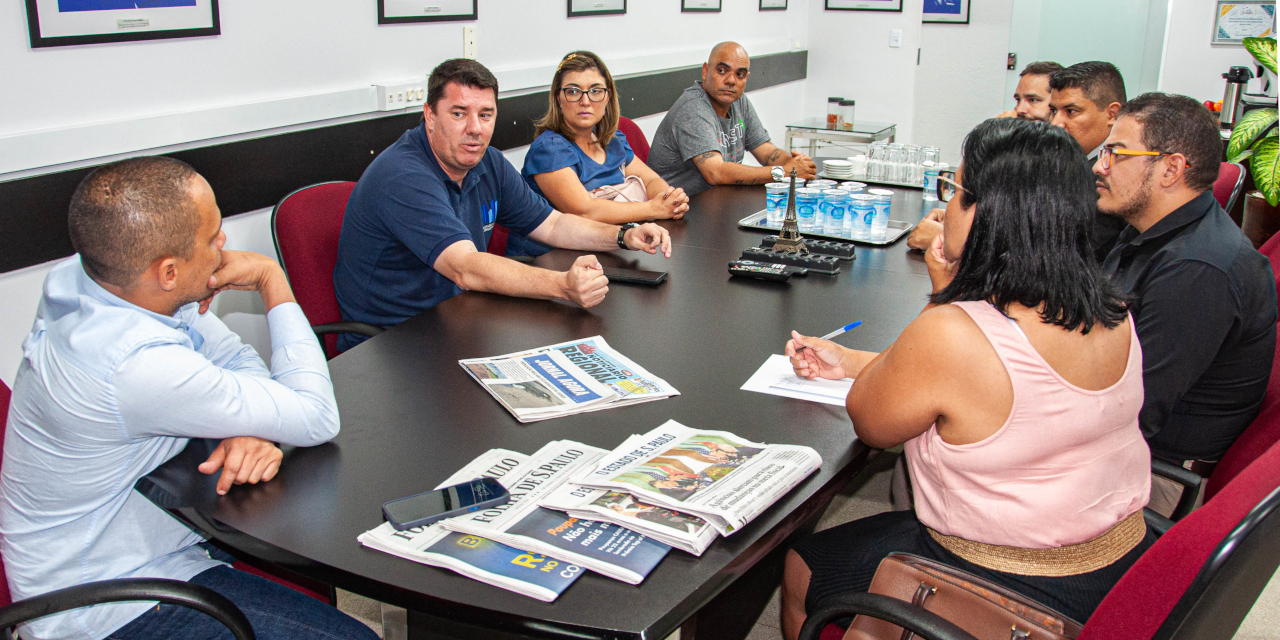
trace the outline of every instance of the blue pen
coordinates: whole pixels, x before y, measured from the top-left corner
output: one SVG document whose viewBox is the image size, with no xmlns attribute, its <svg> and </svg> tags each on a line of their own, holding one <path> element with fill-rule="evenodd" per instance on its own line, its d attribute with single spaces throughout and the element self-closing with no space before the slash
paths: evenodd
<svg viewBox="0 0 1280 640">
<path fill-rule="evenodd" d="M 820 339 L 829 340 L 842 334 L 862 324 L 862 321 L 854 321 L 835 330 L 821 337 Z M 803 346 L 796 350 L 797 353 L 808 347 L 807 346 Z"/>
</svg>

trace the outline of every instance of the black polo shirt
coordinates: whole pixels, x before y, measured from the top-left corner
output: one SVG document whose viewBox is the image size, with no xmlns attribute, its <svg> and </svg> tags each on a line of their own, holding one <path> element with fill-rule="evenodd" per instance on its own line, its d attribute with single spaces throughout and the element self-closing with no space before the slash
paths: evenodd
<svg viewBox="0 0 1280 640">
<path fill-rule="evenodd" d="M 1218 460 L 1258 413 L 1266 390 L 1276 346 L 1277 301 L 1276 284 L 1268 259 L 1256 250 L 1208 190 L 1139 234 L 1133 226 L 1126 226 L 1104 263 L 1104 270 L 1135 300 L 1131 308 L 1143 353 L 1145 399 L 1140 415 L 1140 425 L 1154 454 L 1173 460 Z"/>
</svg>

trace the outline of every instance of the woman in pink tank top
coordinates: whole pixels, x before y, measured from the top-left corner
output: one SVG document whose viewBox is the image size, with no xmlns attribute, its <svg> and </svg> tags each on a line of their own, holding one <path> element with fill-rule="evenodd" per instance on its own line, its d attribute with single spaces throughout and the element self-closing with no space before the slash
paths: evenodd
<svg viewBox="0 0 1280 640">
<path fill-rule="evenodd" d="M 1137 422 L 1143 399 L 1141 349 L 1121 295 L 1099 268 L 1090 241 L 1096 210 L 1095 180 L 1076 142 L 1060 128 L 1013 119 L 993 119 L 979 125 L 965 138 L 961 170 L 946 183 L 944 229 L 925 256 L 934 290 L 928 305 L 884 353 L 868 353 L 796 334 L 786 347 L 799 376 L 856 379 L 846 402 L 857 436 L 868 445 L 886 449 L 903 443 L 914 490 L 914 511 L 886 513 L 841 525 L 803 539 L 789 551 L 783 589 L 783 632 L 794 639 L 807 614 L 833 595 L 866 590 L 881 560 L 891 552 L 906 552 L 954 566 L 1012 589 L 1083 623 L 1118 579 L 1155 540 L 1141 517 L 1150 489 L 1150 454 Z"/>
</svg>

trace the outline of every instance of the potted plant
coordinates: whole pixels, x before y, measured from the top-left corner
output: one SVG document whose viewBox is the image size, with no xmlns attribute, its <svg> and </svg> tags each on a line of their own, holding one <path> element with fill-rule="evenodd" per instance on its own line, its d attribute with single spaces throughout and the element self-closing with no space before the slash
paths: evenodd
<svg viewBox="0 0 1280 640">
<path fill-rule="evenodd" d="M 1248 161 L 1250 173 L 1257 190 L 1247 193 L 1243 218 L 1242 229 L 1258 247 L 1280 227 L 1280 217 L 1277 213 L 1277 205 L 1280 201 L 1280 141 L 1277 137 L 1277 108 L 1252 109 L 1243 116 L 1232 131 L 1226 154 L 1230 162 Z M 1275 38 L 1245 38 L 1243 44 L 1258 62 L 1273 74 L 1277 75 L 1277 42 Z"/>
</svg>

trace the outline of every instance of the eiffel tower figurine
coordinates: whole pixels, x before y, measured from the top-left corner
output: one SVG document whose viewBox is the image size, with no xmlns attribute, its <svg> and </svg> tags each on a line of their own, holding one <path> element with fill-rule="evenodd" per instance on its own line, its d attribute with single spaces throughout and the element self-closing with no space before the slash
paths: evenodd
<svg viewBox="0 0 1280 640">
<path fill-rule="evenodd" d="M 773 251 L 801 254 L 809 253 L 803 239 L 798 230 L 796 203 L 796 172 L 793 166 L 790 177 L 790 186 L 786 213 L 781 230 L 772 248 Z M 772 174 L 775 180 L 781 180 L 784 176 L 783 169 L 779 167 L 773 167 Z"/>
</svg>

